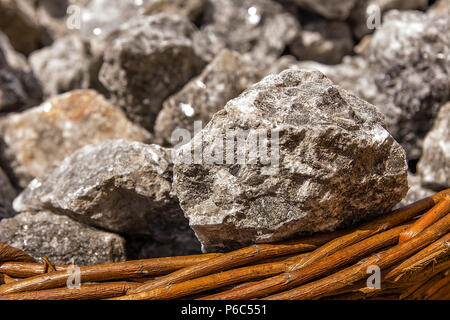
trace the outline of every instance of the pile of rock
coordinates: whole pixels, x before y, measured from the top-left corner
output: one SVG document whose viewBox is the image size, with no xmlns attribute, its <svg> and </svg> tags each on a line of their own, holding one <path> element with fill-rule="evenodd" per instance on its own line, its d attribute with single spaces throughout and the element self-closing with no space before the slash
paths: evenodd
<svg viewBox="0 0 450 320">
<path fill-rule="evenodd" d="M 405 204 L 450 186 L 450 76 L 449 2 L 441 0 L 428 9 L 427 1 L 369 0 L 324 1 L 296 0 L 135 0 L 0 1 L 0 241 L 25 250 L 34 257 L 47 256 L 54 263 L 92 264 L 136 258 L 190 254 L 202 251 L 224 251 L 254 243 L 273 242 L 315 232 L 335 230 L 384 213 L 400 203 Z"/>
</svg>

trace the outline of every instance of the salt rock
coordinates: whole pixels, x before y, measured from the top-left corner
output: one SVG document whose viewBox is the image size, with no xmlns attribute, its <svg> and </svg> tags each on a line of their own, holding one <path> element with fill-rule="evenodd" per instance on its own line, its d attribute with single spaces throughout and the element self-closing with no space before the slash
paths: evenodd
<svg viewBox="0 0 450 320">
<path fill-rule="evenodd" d="M 445 188 L 450 188 L 450 102 L 447 102 L 440 110 L 431 130 L 426 136 L 424 141 L 423 154 L 418 164 L 418 171 L 420 174 L 422 180 L 422 184 L 434 190 L 439 191 Z"/>
<path fill-rule="evenodd" d="M 100 71 L 100 81 L 111 94 L 111 98 L 114 104 L 124 109 L 129 118 L 152 132 L 155 119 L 162 107 L 162 103 L 166 98 L 180 89 L 194 76 L 199 73 L 204 65 L 204 61 L 195 53 L 191 39 L 191 36 L 196 29 L 186 18 L 164 14 L 131 20 L 122 26 L 117 37 L 111 45 L 107 47 L 104 57 L 104 62 Z"/>
<path fill-rule="evenodd" d="M 177 150 L 174 169 L 174 186 L 182 208 L 205 251 L 226 250 L 254 243 L 271 242 L 286 239 L 298 234 L 333 230 L 388 211 L 407 194 L 407 166 L 404 151 L 386 130 L 383 116 L 375 107 L 335 85 L 321 73 L 289 69 L 277 75 L 268 76 L 242 93 L 239 97 L 229 101 L 224 109 L 215 114 L 209 124 L 188 143 Z M 235 138 L 223 139 L 238 128 L 245 131 Z M 221 149 L 226 159 L 220 159 Z M 257 141 L 260 149 L 254 148 Z"/>
<path fill-rule="evenodd" d="M 39 103 L 42 97 L 42 92 L 39 84 L 31 70 L 25 57 L 21 54 L 15 51 L 6 35 L 0 32 L 0 112 L 5 112 L 14 111 Z"/>
<path fill-rule="evenodd" d="M 254 59 L 258 61 L 272 61 L 279 57 L 285 49 L 287 45 L 291 43 L 298 34 L 299 30 L 299 25 L 294 15 L 285 10 L 280 4 L 270 0 L 232 0 L 228 1 L 216 0 L 211 0 L 205 12 L 205 26 L 194 37 L 197 49 L 208 62 L 224 48 L 231 49 L 243 54 L 247 53 Z"/>
<path fill-rule="evenodd" d="M 153 15 L 161 13 L 178 14 L 187 17 L 191 22 L 196 22 L 201 15 L 208 4 L 208 0 L 152 0 L 146 7 L 144 11 L 144 15 Z"/>
<path fill-rule="evenodd" d="M 344 20 L 348 17 L 351 11 L 357 0 L 288 0 L 297 5 L 301 8 L 309 10 L 324 17 L 329 19 Z"/>
<path fill-rule="evenodd" d="M 14 217 L 0 221 L 0 241 L 24 251 L 36 259 L 46 256 L 53 264 L 71 264 L 72 260 L 77 265 L 88 265 L 99 264 L 122 261 L 126 259 L 125 252 L 125 242 L 123 238 L 118 235 L 86 226 L 65 216 L 57 215 L 49 211 L 41 211 L 39 212 L 24 212 L 19 214 Z"/>
<path fill-rule="evenodd" d="M 7 176 L 0 167 L 0 220 L 14 215 L 14 212 L 12 208 L 12 203 L 16 195 L 16 192 L 14 188 L 11 184 Z"/>
<path fill-rule="evenodd" d="M 51 41 L 44 28 L 40 25 L 35 12 L 32 6 L 28 1 L 6 0 L 0 0 L 0 28 L 9 38 L 14 48 L 18 51 L 26 55 L 37 49 L 44 44 L 49 44 Z"/>
<path fill-rule="evenodd" d="M 376 104 L 386 116 L 394 119 L 395 123 L 389 127 L 390 132 L 405 149 L 409 159 L 419 159 L 422 148 L 423 138 L 433 125 L 432 121 L 437 114 L 441 105 L 450 99 L 450 25 L 446 18 L 429 17 L 424 13 L 416 11 L 401 11 L 393 10 L 384 15 L 384 21 L 381 28 L 375 32 L 368 48 L 366 58 L 372 71 L 372 76 L 379 91 L 382 102 Z M 398 108 L 401 112 L 397 115 L 390 116 L 389 111 L 383 111 L 384 106 L 390 104 Z"/>
<path fill-rule="evenodd" d="M 21 113 L 14 113 L 0 120 L 0 156 L 13 174 L 15 181 L 19 186 L 24 187 L 34 178 L 42 175 L 55 167 L 67 156 L 76 150 L 88 144 L 96 144 L 107 140 L 118 139 L 146 142 L 152 139 L 150 133 L 128 120 L 122 110 L 113 106 L 101 95 L 92 90 L 76 90 L 71 92 L 51 98 L 39 106 L 30 109 Z"/>
<path fill-rule="evenodd" d="M 290 48 L 292 53 L 301 60 L 312 60 L 323 63 L 330 64 L 336 64 L 340 62 L 344 56 L 351 53 L 353 49 L 353 42 L 351 30 L 346 23 L 337 21 L 328 21 L 324 19 L 315 19 L 308 23 L 302 25 L 302 30 L 297 38 L 291 43 Z"/>
<path fill-rule="evenodd" d="M 70 155 L 55 169 L 48 174 L 32 181 L 29 185 L 14 201 L 13 206 L 16 211 L 39 210 L 46 208 L 54 212 L 64 214 L 87 224 L 123 234 L 134 235 L 148 235 L 159 242 L 169 242 L 183 230 L 189 233 L 188 223 L 181 210 L 175 196 L 171 194 L 172 188 L 172 172 L 171 151 L 157 145 L 150 145 L 122 140 L 114 140 L 95 145 L 88 145 Z"/>
<path fill-rule="evenodd" d="M 163 107 L 157 118 L 155 125 L 155 137 L 160 144 L 171 145 L 178 144 L 178 141 L 172 141 L 172 135 L 176 129 L 187 129 L 192 136 L 194 132 L 194 121 L 201 121 L 205 126 L 209 121 L 213 114 L 222 109 L 227 102 L 238 95 L 248 87 L 260 79 L 260 76 L 255 65 L 245 59 L 238 53 L 225 49 L 206 67 L 200 75 L 186 84 L 184 88 L 164 102 Z"/>
<path fill-rule="evenodd" d="M 45 97 L 51 97 L 66 92 L 77 89 L 86 89 L 91 87 L 91 71 L 92 55 L 90 52 L 90 46 L 88 41 L 82 39 L 76 35 L 70 35 L 55 41 L 52 45 L 33 52 L 30 56 L 29 60 L 33 71 L 42 86 Z"/>
<path fill-rule="evenodd" d="M 428 0 L 410 0 L 406 1 L 402 0 L 357 0 L 350 14 L 350 19 L 354 27 L 352 29 L 355 35 L 358 39 L 380 27 L 377 23 L 381 24 L 383 19 L 383 14 L 393 9 L 404 10 L 410 10 L 414 9 L 423 10 L 427 8 L 428 4 Z"/>
</svg>

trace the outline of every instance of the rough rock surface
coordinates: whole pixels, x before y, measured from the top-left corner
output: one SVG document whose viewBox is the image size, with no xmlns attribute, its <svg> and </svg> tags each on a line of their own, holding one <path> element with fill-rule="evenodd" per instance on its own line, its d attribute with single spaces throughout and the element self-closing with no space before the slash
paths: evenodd
<svg viewBox="0 0 450 320">
<path fill-rule="evenodd" d="M 163 108 L 159 114 L 155 126 L 155 137 L 160 144 L 169 145 L 174 145 L 180 143 L 177 141 L 171 141 L 172 134 L 177 129 L 185 129 L 189 131 L 192 136 L 194 133 L 194 121 L 202 121 L 203 126 L 207 124 L 213 115 L 222 108 L 228 101 L 237 96 L 248 87 L 260 79 L 260 76 L 255 67 L 257 67 L 245 59 L 238 53 L 225 49 L 207 66 L 199 76 L 193 79 L 181 90 L 163 103 Z"/>
<path fill-rule="evenodd" d="M 196 22 L 201 15 L 208 4 L 208 0 L 153 0 L 149 2 L 144 11 L 144 14 L 149 15 L 153 15 L 161 13 L 176 14 L 184 16 L 188 18 L 193 22 Z"/>
<path fill-rule="evenodd" d="M 27 212 L 21 213 L 12 218 L 0 220 L 0 241 L 23 250 L 36 259 L 45 256 L 54 264 L 70 264 L 73 260 L 76 265 L 88 265 L 122 261 L 126 259 L 125 254 L 125 242 L 123 238 L 115 234 L 98 230 L 94 228 L 83 225 L 65 216 L 57 215 L 48 211 L 42 211 L 37 213 Z"/>
<path fill-rule="evenodd" d="M 14 212 L 12 208 L 12 203 L 16 195 L 16 192 L 14 188 L 11 184 L 7 176 L 0 167 L 0 220 L 7 217 L 13 216 Z"/>
<path fill-rule="evenodd" d="M 32 72 L 24 56 L 15 51 L 6 35 L 0 32 L 0 112 L 5 112 L 17 110 L 37 103 L 42 99 L 42 93 L 39 84 Z"/>
<path fill-rule="evenodd" d="M 349 27 L 346 23 L 337 21 L 330 21 L 318 19 L 302 25 L 302 30 L 299 35 L 290 46 L 291 52 L 300 60 L 312 60 L 323 63 L 332 64 L 336 64 L 340 62 L 344 56 L 351 53 L 353 48 L 353 41 L 351 31 Z"/>
<path fill-rule="evenodd" d="M 450 188 L 450 102 L 447 102 L 440 110 L 434 121 L 434 124 L 431 130 L 426 136 L 424 142 L 423 154 L 418 164 L 418 170 L 422 180 L 422 184 L 437 191 L 439 191 L 445 188 Z"/>
<path fill-rule="evenodd" d="M 148 235 L 159 242 L 169 242 L 185 233 L 190 233 L 187 220 L 183 215 L 175 196 L 171 194 L 172 188 L 172 164 L 170 160 L 171 151 L 156 145 L 149 145 L 121 140 L 114 140 L 95 145 L 89 145 L 77 151 L 63 161 L 60 166 L 45 176 L 34 180 L 30 184 L 15 200 L 13 206 L 16 211 L 39 210 L 45 208 L 55 212 L 68 215 L 75 219 L 90 225 L 101 227 L 116 232 L 132 235 Z"/>
<path fill-rule="evenodd" d="M 248 52 L 254 60 L 267 62 L 275 60 L 293 40 L 297 35 L 299 31 L 299 25 L 295 17 L 283 8 L 280 4 L 270 0 L 232 0 L 228 1 L 216 0 L 211 0 L 209 5 L 205 13 L 205 25 L 200 32 L 195 34 L 195 42 L 198 50 L 206 60 L 210 61 L 225 47 L 239 52 L 243 54 Z"/>
<path fill-rule="evenodd" d="M 194 52 L 193 45 L 190 38 L 196 28 L 185 18 L 163 14 L 133 20 L 123 25 L 120 32 L 115 41 L 106 50 L 102 67 L 100 73 L 100 80 L 112 95 L 112 100 L 115 105 L 122 107 L 131 119 L 151 131 L 157 115 L 161 109 L 163 100 L 177 91 L 194 76 L 199 73 L 204 65 L 204 61 Z"/>
<path fill-rule="evenodd" d="M 256 242 L 270 242 L 285 239 L 300 233 L 332 230 L 389 210 L 407 194 L 407 166 L 403 149 L 384 128 L 384 118 L 377 108 L 336 86 L 320 72 L 311 72 L 289 69 L 277 75 L 269 76 L 251 87 L 238 97 L 228 102 L 224 109 L 216 113 L 208 125 L 187 144 L 177 150 L 174 169 L 174 188 L 190 224 L 206 251 L 230 249 Z M 223 164 L 217 156 L 212 162 L 207 155 L 218 154 L 224 143 L 222 135 L 239 128 L 245 130 L 253 128 L 237 142 L 237 151 L 226 155 L 227 163 Z M 271 161 L 254 155 L 251 140 L 264 129 L 271 130 Z M 186 157 L 192 148 L 203 147 L 203 161 L 192 163 Z M 279 171 L 272 175 L 267 163 L 276 164 L 276 154 L 279 154 Z M 247 153 L 249 160 L 239 163 L 237 155 Z M 276 152 L 276 136 L 278 132 L 280 152 Z M 227 151 L 236 149 L 227 145 Z"/>
<path fill-rule="evenodd" d="M 78 35 L 70 35 L 57 40 L 50 46 L 36 51 L 31 54 L 29 59 L 32 70 L 38 79 L 43 89 L 45 97 L 49 97 L 76 89 L 86 89 L 90 87 L 91 81 L 90 77 L 91 63 L 92 56 L 90 52 L 89 42 L 82 40 Z"/>
<path fill-rule="evenodd" d="M 357 0 L 288 0 L 293 3 L 294 3 L 300 7 L 309 10 L 322 16 L 329 19 L 345 20 L 349 15 L 351 11 Z"/>
<path fill-rule="evenodd" d="M 428 15 L 433 16 L 438 16 L 447 17 L 447 19 L 450 15 L 450 2 L 447 0 L 439 0 L 431 6 L 427 12 Z"/>
<path fill-rule="evenodd" d="M 37 49 L 43 44 L 49 44 L 50 39 L 38 21 L 32 6 L 27 1 L 7 0 L 0 0 L 0 28 L 9 38 L 14 48 L 18 51 L 24 54 L 28 54 Z"/>
<path fill-rule="evenodd" d="M 405 149 L 409 159 L 418 159 L 421 153 L 423 138 L 431 128 L 432 122 L 442 104 L 450 99 L 450 25 L 446 18 L 429 17 L 424 13 L 416 11 L 401 11 L 393 10 L 385 14 L 382 27 L 375 32 L 369 46 L 367 59 L 372 70 L 372 75 L 380 93 L 380 103 L 373 101 L 389 119 L 395 120 L 389 127 L 390 132 L 402 145 Z"/>
<path fill-rule="evenodd" d="M 411 9 L 426 9 L 428 5 L 428 0 L 357 0 L 352 10 L 350 16 L 353 26 L 352 30 L 357 38 L 361 38 L 365 35 L 370 33 L 375 30 L 367 27 L 369 19 L 369 25 L 373 27 L 376 22 L 375 15 L 378 11 L 379 13 L 380 22 L 383 20 L 382 14 L 392 9 L 406 10 Z"/>
<path fill-rule="evenodd" d="M 408 180 L 409 190 L 405 198 L 399 203 L 394 207 L 396 208 L 400 208 L 425 198 L 435 193 L 434 191 L 426 188 L 421 185 L 421 179 L 419 175 L 411 174 L 409 171 L 408 176 Z"/>
<path fill-rule="evenodd" d="M 119 139 L 124 139 L 145 142 L 151 141 L 151 134 L 128 120 L 122 110 L 113 106 L 101 95 L 92 90 L 76 90 L 71 92 L 51 98 L 39 106 L 20 113 L 11 114 L 0 120 L 0 156 L 5 166 L 13 175 L 17 185 L 24 187 L 34 178 L 42 175 L 56 166 L 67 156 L 76 150 L 88 144 L 96 144 L 106 140 Z"/>
</svg>

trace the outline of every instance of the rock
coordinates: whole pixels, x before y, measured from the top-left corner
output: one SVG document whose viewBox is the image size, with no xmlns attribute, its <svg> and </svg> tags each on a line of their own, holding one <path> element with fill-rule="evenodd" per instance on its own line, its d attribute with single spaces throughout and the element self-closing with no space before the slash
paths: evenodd
<svg viewBox="0 0 450 320">
<path fill-rule="evenodd" d="M 88 41 L 82 40 L 78 35 L 71 35 L 57 40 L 50 46 L 33 52 L 30 56 L 30 64 L 43 89 L 45 97 L 51 97 L 66 92 L 77 89 L 85 89 L 89 88 L 92 82 L 90 78 L 91 62 L 92 56 L 90 52 L 90 46 Z"/>
<path fill-rule="evenodd" d="M 120 25 L 134 18 L 141 16 L 147 6 L 152 1 L 146 0 L 139 1 L 127 0 L 90 0 L 82 9 L 80 34 L 84 36 L 95 37 L 105 37 L 117 30 Z"/>
<path fill-rule="evenodd" d="M 336 64 L 340 62 L 344 56 L 351 53 L 354 45 L 350 28 L 346 23 L 337 21 L 328 21 L 324 19 L 319 20 L 314 20 L 302 26 L 302 30 L 298 37 L 293 42 L 290 46 L 291 52 L 300 60 L 312 60 L 323 63 L 330 64 Z"/>
<path fill-rule="evenodd" d="M 24 56 L 18 53 L 14 50 L 5 34 L 0 31 L 0 112 L 5 112 L 14 111 L 38 103 L 42 97 L 41 89 Z"/>
<path fill-rule="evenodd" d="M 405 198 L 399 203 L 395 206 L 395 210 L 396 208 L 400 208 L 402 207 L 423 199 L 429 196 L 434 194 L 435 192 L 422 186 L 421 184 L 421 180 L 420 176 L 409 173 L 408 174 L 408 178 L 409 190 Z"/>
<path fill-rule="evenodd" d="M 204 61 L 194 52 L 191 37 L 196 28 L 187 20 L 179 16 L 172 16 L 164 14 L 136 19 L 122 26 L 120 33 L 115 40 L 107 49 L 104 56 L 104 62 L 100 71 L 100 80 L 109 91 L 114 104 L 121 107 L 133 121 L 152 131 L 155 119 L 162 107 L 162 103 L 167 97 L 181 89 L 184 84 L 201 71 Z"/>
<path fill-rule="evenodd" d="M 111 105 L 104 97 L 92 90 L 77 90 L 50 99 L 39 106 L 17 114 L 11 114 L 0 121 L 0 156 L 8 170 L 12 173 L 18 186 L 25 187 L 34 178 L 42 175 L 55 167 L 66 157 L 76 150 L 88 144 L 94 144 L 113 139 L 123 139 L 147 142 L 151 139 L 151 135 L 145 130 L 129 121 L 121 110 Z"/>
<path fill-rule="evenodd" d="M 406 1 L 402 0 L 358 0 L 352 10 L 350 15 L 350 19 L 353 24 L 353 31 L 355 36 L 359 39 L 375 30 L 376 24 L 384 20 L 383 15 L 386 12 L 392 9 L 404 10 L 415 9 L 419 9 L 423 10 L 427 8 L 428 4 L 428 0 L 410 0 Z M 373 27 L 369 30 L 368 25 Z"/>
<path fill-rule="evenodd" d="M 143 14 L 150 15 L 155 15 L 161 13 L 178 14 L 187 17 L 191 22 L 196 22 L 201 15 L 208 4 L 208 0 L 152 0 L 147 6 Z"/>
<path fill-rule="evenodd" d="M 14 188 L 11 184 L 7 176 L 0 167 L 0 220 L 4 218 L 10 217 L 14 215 L 14 212 L 12 208 L 12 203 L 16 195 L 16 192 Z"/>
<path fill-rule="evenodd" d="M 439 191 L 445 188 L 450 188 L 450 102 L 447 102 L 440 110 L 431 130 L 426 136 L 424 141 L 423 154 L 418 164 L 418 171 L 421 177 L 423 186 Z"/>
<path fill-rule="evenodd" d="M 357 0 L 288 0 L 293 3 L 294 3 L 300 7 L 309 10 L 326 18 L 330 19 L 345 20 L 349 15 L 351 11 Z"/>
<path fill-rule="evenodd" d="M 255 82 L 259 80 L 260 76 L 255 65 L 249 62 L 236 52 L 225 49 L 207 66 L 199 76 L 187 83 L 183 89 L 165 101 L 155 124 L 155 135 L 157 140 L 160 144 L 171 145 L 178 144 L 178 141 L 171 141 L 172 134 L 178 129 L 186 129 L 193 135 L 194 129 L 194 121 L 201 121 L 205 126 L 209 121 L 213 114 L 220 110 L 231 99 L 237 96 L 248 87 Z"/>
<path fill-rule="evenodd" d="M 76 265 L 90 265 L 122 261 L 126 259 L 125 254 L 125 242 L 123 238 L 115 234 L 98 230 L 94 228 L 86 226 L 67 217 L 55 214 L 49 211 L 42 211 L 37 213 L 27 212 L 21 213 L 12 218 L 0 220 L 0 241 L 5 243 L 13 247 L 21 249 L 36 259 L 46 256 L 53 264 L 70 264 L 73 260 Z"/>
<path fill-rule="evenodd" d="M 0 30 L 4 32 L 9 38 L 14 48 L 20 52 L 27 55 L 44 44 L 49 44 L 51 40 L 46 33 L 44 28 L 39 23 L 33 8 L 27 1 L 7 0 L 0 0 Z"/>
<path fill-rule="evenodd" d="M 449 17 L 450 15 L 450 3 L 446 0 L 437 0 L 429 9 L 427 12 L 428 15 L 433 16 Z"/>
<path fill-rule="evenodd" d="M 232 0 L 228 1 L 216 0 L 211 0 L 209 5 L 205 13 L 205 25 L 200 32 L 195 35 L 195 42 L 197 46 L 197 51 L 201 52 L 202 56 L 209 61 L 225 47 L 243 54 L 248 53 L 254 60 L 267 62 L 276 60 L 285 49 L 287 45 L 291 43 L 297 35 L 299 31 L 299 25 L 294 15 L 285 10 L 280 4 L 270 0 Z"/>
<path fill-rule="evenodd" d="M 251 87 L 238 97 L 228 102 L 224 109 L 216 113 L 208 125 L 187 144 L 178 149 L 174 169 L 174 187 L 182 208 L 205 251 L 227 250 L 253 243 L 278 241 L 292 237 L 297 234 L 333 230 L 388 211 L 407 194 L 407 168 L 404 151 L 385 129 L 383 115 L 372 105 L 336 86 L 321 73 L 288 69 L 277 75 L 269 76 Z M 270 158 L 263 148 L 268 144 L 266 130 L 270 130 Z M 226 162 L 220 160 L 220 151 L 226 143 Z M 241 134 L 236 133 L 236 144 L 231 130 L 242 129 Z M 252 147 L 259 135 L 259 151 Z M 194 162 L 188 160 L 194 147 Z M 203 160 L 198 156 L 199 146 L 203 152 Z M 232 134 L 224 141 L 223 137 Z"/>
<path fill-rule="evenodd" d="M 39 210 L 46 208 L 54 212 L 67 215 L 86 224 L 127 235 L 147 235 L 160 242 L 170 243 L 173 239 L 191 231 L 175 196 L 171 194 L 172 188 L 172 172 L 171 151 L 156 145 L 147 145 L 137 142 L 128 142 L 124 140 L 114 140 L 95 145 L 90 145 L 78 150 L 64 160 L 59 167 L 42 177 L 36 179 L 15 199 L 13 206 L 16 211 Z"/>
<path fill-rule="evenodd" d="M 372 70 L 372 76 L 380 93 L 379 102 L 374 102 L 388 118 L 393 119 L 393 124 L 389 126 L 390 132 L 405 149 L 409 159 L 418 159 L 421 153 L 423 138 L 431 128 L 433 120 L 442 104 L 450 99 L 450 25 L 447 19 L 430 17 L 423 13 L 416 11 L 405 11 L 401 12 L 393 10 L 384 15 L 384 21 L 382 27 L 374 33 L 368 49 L 369 53 L 366 57 Z M 388 109 L 399 108 L 396 112 L 392 112 Z"/>
</svg>

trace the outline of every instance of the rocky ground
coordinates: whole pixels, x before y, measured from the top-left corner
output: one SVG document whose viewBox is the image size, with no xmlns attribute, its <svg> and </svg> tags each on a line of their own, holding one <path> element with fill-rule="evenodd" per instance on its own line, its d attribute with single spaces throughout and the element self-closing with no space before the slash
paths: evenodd
<svg viewBox="0 0 450 320">
<path fill-rule="evenodd" d="M 0 0 L 0 241 L 24 250 L 35 258 L 46 256 L 55 263 L 95 264 L 128 259 L 189 254 L 204 251 L 225 251 L 253 243 L 273 242 L 315 232 L 335 230 L 368 219 L 450 187 L 450 2 L 446 0 L 335 0 Z"/>
</svg>

